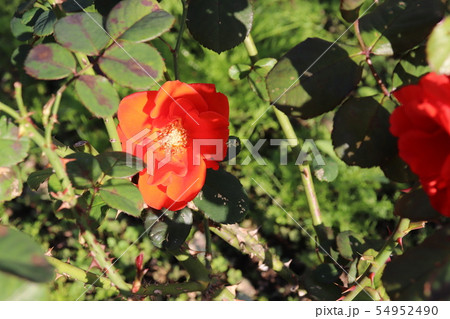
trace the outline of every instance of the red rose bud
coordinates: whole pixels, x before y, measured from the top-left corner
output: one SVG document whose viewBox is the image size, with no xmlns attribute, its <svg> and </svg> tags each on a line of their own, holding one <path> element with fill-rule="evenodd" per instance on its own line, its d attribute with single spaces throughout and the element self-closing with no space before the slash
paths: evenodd
<svg viewBox="0 0 450 319">
<path fill-rule="evenodd" d="M 141 253 L 136 257 L 135 262 L 135 264 L 138 272 L 139 274 L 142 270 L 143 266 L 143 257 L 144 257 L 143 253 Z"/>
<path fill-rule="evenodd" d="M 394 96 L 402 104 L 394 110 L 390 118 L 390 132 L 398 138 L 399 155 L 410 167 L 413 172 L 418 175 L 424 191 L 428 194 L 432 206 L 444 216 L 450 217 L 450 77 L 445 75 L 439 75 L 435 73 L 429 73 L 423 77 L 417 85 L 408 85 L 394 92 Z"/>
</svg>

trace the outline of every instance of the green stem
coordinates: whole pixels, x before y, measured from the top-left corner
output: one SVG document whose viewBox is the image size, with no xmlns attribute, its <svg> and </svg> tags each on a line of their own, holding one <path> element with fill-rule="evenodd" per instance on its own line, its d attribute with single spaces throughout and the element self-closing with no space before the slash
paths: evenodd
<svg viewBox="0 0 450 319">
<path fill-rule="evenodd" d="M 393 253 L 394 249 L 398 244 L 398 240 L 403 237 L 411 230 L 410 225 L 410 220 L 405 218 L 401 218 L 399 222 L 397 227 L 373 261 L 371 262 L 371 266 L 367 269 L 359 281 L 354 290 L 349 293 L 343 300 L 346 301 L 350 301 L 357 297 L 360 292 L 366 287 L 370 287 L 372 284 L 372 280 L 371 280 L 386 263 L 389 258 Z"/>
<path fill-rule="evenodd" d="M 93 285 L 101 288 L 110 290 L 111 289 L 116 290 L 111 280 L 105 277 L 100 277 L 95 274 L 81 269 L 77 267 L 67 263 L 60 261 L 60 260 L 50 256 L 47 256 L 47 261 L 55 267 L 57 273 L 64 275 L 87 284 Z"/>
<path fill-rule="evenodd" d="M 252 37 L 250 33 L 244 40 L 244 44 L 249 56 L 252 63 L 253 65 L 257 60 L 258 62 L 258 52 Z"/>
<path fill-rule="evenodd" d="M 48 147 L 45 139 L 31 123 L 27 122 L 22 122 L 22 127 L 27 134 L 43 151 L 46 155 L 56 175 L 61 182 L 62 185 L 66 192 L 65 200 L 72 206 L 75 205 L 76 201 L 75 193 L 70 181 L 61 161 L 60 157 L 54 152 L 52 148 Z"/>
<path fill-rule="evenodd" d="M 203 224 L 204 228 L 206 246 L 205 249 L 205 261 L 206 267 L 209 271 L 211 268 L 212 251 L 211 244 L 211 235 L 209 227 L 209 222 L 207 217 L 205 216 L 203 220 Z"/>
<path fill-rule="evenodd" d="M 323 223 L 320 209 L 316 193 L 310 168 L 308 164 L 303 164 L 298 166 L 301 173 L 302 183 L 305 188 L 305 192 L 307 197 L 308 205 L 313 222 L 313 226 L 318 226 Z"/>
<path fill-rule="evenodd" d="M 81 68 L 83 69 L 90 65 L 88 57 L 85 54 L 81 53 L 75 53 L 76 58 Z M 91 68 L 89 68 L 85 73 L 89 75 L 95 75 L 95 71 Z"/>
<path fill-rule="evenodd" d="M 322 224 L 322 219 L 319 205 L 310 168 L 308 164 L 302 164 L 298 166 L 301 173 L 302 181 L 306 193 L 309 209 L 314 226 L 318 226 Z M 272 105 L 274 111 L 280 125 L 287 139 L 289 139 L 291 147 L 301 151 L 299 140 L 289 119 L 285 114 Z M 251 59 L 258 59 L 258 52 L 251 36 L 249 35 L 244 41 L 248 54 Z"/>
<path fill-rule="evenodd" d="M 20 113 L 23 118 L 29 117 L 28 116 L 27 111 L 24 105 L 23 99 L 22 96 L 22 85 L 20 82 L 16 82 L 14 83 L 15 93 L 15 99 Z"/>
<path fill-rule="evenodd" d="M 5 104 L 0 101 L 0 111 L 2 111 L 9 115 L 10 116 L 17 121 L 20 121 L 21 119 L 20 115 L 17 112 L 17 111 Z"/>
<path fill-rule="evenodd" d="M 113 149 L 113 151 L 117 151 L 120 152 L 122 151 L 122 147 L 120 141 L 120 140 L 113 117 L 109 116 L 104 119 L 105 126 L 110 139 L 110 142 Z"/>
<path fill-rule="evenodd" d="M 86 241 L 90 249 L 93 254 L 95 259 L 103 270 L 106 271 L 108 277 L 121 292 L 126 296 L 130 295 L 131 291 L 130 287 L 122 278 L 117 272 L 113 266 L 108 260 L 104 250 L 95 238 L 95 236 L 89 231 L 84 231 L 83 237 Z"/>
<path fill-rule="evenodd" d="M 173 54 L 174 72 L 175 80 L 179 80 L 179 68 L 178 61 L 179 53 L 181 45 L 182 38 L 185 28 L 187 13 L 187 1 L 185 0 L 181 0 L 183 8 L 182 15 L 180 22 L 180 29 L 178 35 L 177 40 Z"/>
<path fill-rule="evenodd" d="M 288 282 L 294 285 L 299 285 L 299 277 L 281 261 L 278 256 L 268 251 L 258 240 L 255 235 L 251 235 L 248 231 L 236 225 L 221 225 L 220 228 L 210 227 L 210 230 L 230 245 L 243 253 L 256 258 L 262 263 L 268 266 L 280 275 L 284 279 Z"/>
<path fill-rule="evenodd" d="M 387 97 L 391 96 L 389 91 L 383 82 L 378 73 L 373 65 L 371 58 L 372 51 L 371 53 L 372 48 L 371 47 L 367 47 L 361 35 L 360 29 L 359 26 L 359 20 L 356 20 L 354 24 L 354 29 L 360 46 L 366 58 L 366 62 L 369 67 L 370 70 L 378 85 L 382 91 L 385 96 Z"/>
<path fill-rule="evenodd" d="M 48 124 L 45 128 L 45 136 L 46 144 L 49 146 L 53 145 L 52 144 L 52 131 L 54 127 L 54 125 L 57 121 L 57 115 L 59 108 L 61 100 L 62 94 L 66 88 L 68 86 L 64 85 L 57 92 L 55 98 L 55 100 L 52 106 L 51 116 Z"/>
<path fill-rule="evenodd" d="M 105 289 L 110 290 L 120 291 L 108 277 L 101 277 L 91 272 L 83 270 L 77 267 L 61 261 L 53 257 L 47 256 L 47 261 L 55 267 L 57 273 L 58 273 L 86 284 Z M 138 295 L 178 295 L 182 293 L 200 291 L 204 290 L 203 285 L 197 282 L 186 282 L 182 283 L 158 284 L 149 285 L 141 288 L 134 294 Z M 131 285 L 127 286 L 131 289 Z"/>
<path fill-rule="evenodd" d="M 199 259 L 191 255 L 185 251 L 170 251 L 169 253 L 173 255 L 178 261 L 188 272 L 190 276 L 190 280 L 198 282 L 203 285 L 204 289 L 208 287 L 211 280 L 208 269 L 199 261 Z"/>
<path fill-rule="evenodd" d="M 302 182 L 305 189 L 305 192 L 307 197 L 308 205 L 314 226 L 322 225 L 322 219 L 320 209 L 315 190 L 313 179 L 310 168 L 308 164 L 300 164 L 299 169 L 301 173 Z M 299 144 L 299 140 L 289 119 L 286 114 L 285 114 L 273 106 L 274 111 L 281 127 L 286 137 L 291 141 L 291 146 L 301 152 L 301 148 Z"/>
<path fill-rule="evenodd" d="M 291 139 L 290 143 L 291 147 L 299 145 L 299 142 L 297 136 L 293 127 L 289 119 L 286 114 L 279 110 L 273 105 L 272 106 L 278 121 L 287 139 Z"/>
<path fill-rule="evenodd" d="M 76 205 L 76 198 L 75 193 L 67 174 L 58 155 L 54 151 L 46 142 L 45 138 L 37 128 L 29 121 L 26 108 L 24 106 L 21 94 L 21 85 L 15 85 L 16 90 L 15 92 L 16 100 L 22 116 L 19 115 L 16 110 L 0 102 L 0 109 L 12 117 L 17 121 L 25 135 L 38 145 L 46 155 L 57 176 L 66 192 L 64 196 L 64 200 L 69 203 L 70 207 Z"/>
</svg>

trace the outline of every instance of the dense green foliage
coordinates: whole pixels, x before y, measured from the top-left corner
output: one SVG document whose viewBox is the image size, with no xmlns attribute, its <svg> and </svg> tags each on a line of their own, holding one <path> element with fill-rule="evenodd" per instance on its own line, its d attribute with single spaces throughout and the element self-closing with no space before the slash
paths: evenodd
<svg viewBox="0 0 450 319">
<path fill-rule="evenodd" d="M 257 229 L 257 241 L 276 255 L 295 272 L 308 278 L 313 278 L 312 270 L 319 266 L 320 272 L 332 277 L 327 283 L 335 281 L 336 269 L 327 269 L 322 262 L 324 255 L 316 250 L 316 243 L 299 227 L 298 222 L 309 234 L 315 232 L 311 219 L 304 187 L 296 164 L 279 165 L 280 148 L 266 143 L 259 151 L 267 165 L 260 165 L 254 160 L 245 165 L 241 164 L 249 154 L 245 148 L 237 155 L 237 165 L 225 166 L 226 170 L 238 178 L 249 198 L 249 212 L 240 225 L 247 229 Z M 334 163 L 338 173 L 331 183 L 314 178 L 317 197 L 325 224 L 338 232 L 352 231 L 357 238 L 365 238 L 364 248 L 380 249 L 395 224 L 394 204 L 408 183 L 395 183 L 387 178 L 380 167 L 363 168 L 347 165 L 335 154 L 331 140 L 334 110 L 314 118 L 291 120 L 300 140 L 313 139 L 326 160 Z M 252 92 L 256 87 L 253 78 L 232 80 L 229 76 L 230 65 L 252 63 L 243 44 L 219 54 L 201 46 L 189 32 L 184 31 L 178 60 L 180 79 L 188 83 L 214 83 L 218 91 L 227 95 L 230 103 L 230 134 L 254 143 L 259 139 L 284 138 L 280 125 L 272 109 L 259 118 L 269 105 Z M 254 3 L 252 33 L 260 58 L 280 58 L 299 43 L 312 36 L 333 42 L 349 27 L 339 14 L 339 1 L 277 0 L 259 0 Z M 42 187 L 33 192 L 29 181 L 24 186 L 23 195 L 15 200 L 0 204 L 0 223 L 15 228 L 32 237 L 45 250 L 53 249 L 54 257 L 99 275 L 103 273 L 93 260 L 74 218 L 64 210 L 55 212 L 56 204 Z M 111 257 L 120 257 L 115 265 L 126 282 L 132 283 L 136 275 L 135 259 L 140 253 L 144 254 L 144 268 L 150 268 L 143 280 L 143 284 L 185 281 L 189 275 L 171 255 L 155 246 L 148 236 L 140 236 L 145 229 L 142 221 L 127 214 L 117 214 L 116 209 L 105 210 L 98 208 L 91 220 L 98 226 L 98 241 L 106 245 Z M 212 272 L 227 285 L 239 284 L 237 299 L 272 300 L 299 300 L 306 292 L 303 287 L 299 290 L 279 277 L 273 270 L 264 270 L 265 265 L 231 247 L 212 233 Z M 20 81 L 23 85 L 24 102 L 37 126 L 42 126 L 41 107 L 62 83 L 56 75 L 53 81 L 37 81 L 23 71 L 23 58 L 9 59 L 15 49 L 25 50 L 10 32 L 10 20 L 20 2 L 16 0 L 3 4 L 0 10 L 0 33 L 2 40 L 0 68 L 0 100 L 10 105 L 14 103 L 13 82 Z M 110 149 L 109 139 L 102 120 L 91 115 L 110 116 L 96 111 L 96 102 L 91 99 L 89 110 L 84 107 L 80 97 L 83 84 L 79 78 L 76 86 L 71 86 L 64 92 L 54 133 L 56 138 L 65 145 L 71 145 L 82 140 L 88 141 L 100 154 Z M 95 300 L 120 299 L 112 290 L 97 288 L 85 292 L 86 284 L 63 277 L 41 285 L 45 288 L 34 298 L 56 300 Z M 177 40 L 180 26 L 176 21 L 172 29 L 151 42 L 164 59 L 169 75 L 174 76 L 174 67 L 169 44 L 173 47 Z M 22 181 L 26 181 L 32 172 L 47 167 L 48 159 L 42 156 L 39 148 L 33 144 L 25 161 L 17 165 Z M 398 62 L 391 58 L 373 57 L 373 62 L 381 78 L 389 88 L 393 87 L 392 71 Z M 375 95 L 379 101 L 380 92 L 367 67 L 362 70 L 362 81 L 355 94 L 361 98 Z M 123 97 L 135 91 L 140 85 L 130 89 L 120 86 L 120 69 L 100 61 L 101 70 L 116 81 L 114 88 Z M 405 247 L 417 246 L 444 221 L 439 221 L 409 235 L 402 241 Z M 201 226 L 188 228 L 187 244 L 191 250 L 204 250 L 204 238 Z M 159 5 L 178 20 L 183 11 L 179 0 L 163 0 Z M 350 29 L 339 41 L 345 56 L 356 50 L 347 44 L 356 42 L 354 33 Z M 341 296 L 338 288 L 309 294 L 307 298 L 332 300 Z M 191 293 L 173 297 L 152 296 L 151 299 L 187 300 L 202 298 L 200 293 Z M 356 264 L 349 264 L 359 250 L 355 250 L 347 259 L 340 257 L 339 261 L 356 273 Z M 100 192 L 102 199 L 115 209 L 112 198 Z M 50 179 L 48 188 L 58 190 L 58 181 Z M 171 18 L 167 17 L 161 29 L 170 29 Z M 194 214 L 194 225 L 201 225 L 200 217 Z M 288 155 L 293 164 L 298 155 L 293 152 Z M 171 227 L 172 215 L 161 227 Z M 127 36 L 141 40 L 140 33 Z M 101 175 L 100 164 L 94 182 Z M 393 105 L 385 103 L 384 108 L 391 110 Z M 113 95 L 111 105 L 118 101 Z M 256 178 L 260 187 L 253 182 L 252 177 Z M 290 215 L 273 202 L 279 203 Z M 344 92 L 340 102 L 349 92 Z M 354 62 L 355 73 L 359 72 Z M 84 200 L 88 203 L 90 194 Z"/>
</svg>

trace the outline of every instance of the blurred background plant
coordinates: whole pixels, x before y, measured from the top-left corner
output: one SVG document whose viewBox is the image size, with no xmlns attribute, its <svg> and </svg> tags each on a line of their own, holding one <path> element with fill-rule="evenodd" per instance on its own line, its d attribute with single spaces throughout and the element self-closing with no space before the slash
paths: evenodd
<svg viewBox="0 0 450 319">
<path fill-rule="evenodd" d="M 322 264 L 316 245 L 283 210 L 273 203 L 272 199 L 252 182 L 252 177 L 257 175 L 259 184 L 293 215 L 310 234 L 314 231 L 300 175 L 294 165 L 281 166 L 277 164 L 280 157 L 280 149 L 267 143 L 259 150 L 267 165 L 262 166 L 253 160 L 247 165 L 239 164 L 250 154 L 244 148 L 238 156 L 236 165 L 225 168 L 238 177 L 249 197 L 250 209 L 241 226 L 247 229 L 257 229 L 257 241 L 268 248 L 299 275 L 308 275 L 309 270 Z M 340 232 L 350 231 L 362 238 L 370 239 L 373 249 L 379 249 L 395 226 L 394 204 L 407 184 L 391 182 L 379 167 L 367 168 L 348 166 L 335 155 L 331 141 L 332 120 L 335 112 L 331 111 L 313 119 L 296 119 L 292 121 L 295 131 L 300 139 L 313 139 L 327 159 L 335 163 L 335 175 L 331 183 L 315 179 L 317 198 L 321 207 L 324 224 Z M 230 134 L 254 142 L 260 138 L 284 138 L 280 125 L 272 109 L 259 118 L 267 108 L 267 102 L 257 98 L 247 80 L 231 79 L 229 75 L 230 66 L 251 63 L 244 44 L 219 54 L 203 47 L 187 32 L 183 32 L 178 62 L 182 81 L 189 83 L 214 83 L 218 91 L 227 95 L 230 103 Z M 339 15 L 339 1 L 323 0 L 258 0 L 253 3 L 254 18 L 252 33 L 260 58 L 279 58 L 296 45 L 310 37 L 318 37 L 332 42 L 344 33 L 348 26 Z M 41 189 L 35 192 L 25 182 L 22 196 L 0 204 L 0 224 L 17 229 L 30 236 L 45 250 L 55 250 L 58 260 L 70 260 L 70 264 L 100 275 L 101 271 L 88 250 L 74 221 L 56 214 L 47 193 Z M 156 248 L 147 236 L 139 238 L 145 226 L 136 218 L 109 209 L 98 230 L 98 240 L 107 245 L 112 256 L 122 256 L 115 265 L 127 283 L 133 282 L 136 272 L 135 259 L 140 253 L 144 253 L 144 264 L 149 270 L 144 277 L 143 284 L 176 282 L 183 281 L 190 275 L 169 255 Z M 237 299 L 270 300 L 327 299 L 340 295 L 334 291 L 305 296 L 307 291 L 292 286 L 249 256 L 241 253 L 213 234 L 212 241 L 212 272 L 229 285 L 237 285 Z M 32 118 L 39 126 L 43 125 L 40 111 L 42 106 L 61 85 L 61 80 L 41 82 L 33 79 L 22 70 L 23 59 L 9 58 L 22 43 L 11 34 L 10 21 L 21 1 L 13 0 L 0 6 L 0 32 L 2 41 L 0 67 L 1 92 L 0 100 L 9 105 L 14 103 L 13 82 L 20 81 L 23 86 L 23 97 Z M 101 119 L 94 117 L 80 102 L 72 86 L 64 92 L 54 135 L 57 139 L 68 146 L 82 140 L 89 141 L 100 153 L 110 149 L 109 138 Z M 58 300 L 87 300 L 121 299 L 110 289 L 96 288 L 84 293 L 86 284 L 62 276 L 56 280 L 42 284 L 38 294 L 31 298 Z M 152 42 L 164 58 L 168 72 L 173 77 L 172 48 L 177 41 L 180 25 L 176 22 L 171 30 Z M 41 155 L 39 148 L 33 145 L 26 160 L 17 165 L 22 181 L 26 181 L 30 172 L 47 167 L 47 159 Z M 398 62 L 394 59 L 375 56 L 373 63 L 380 77 L 388 86 L 393 87 L 390 75 Z M 358 96 L 369 96 L 380 93 L 375 79 L 365 69 L 358 90 Z M 417 246 L 435 230 L 435 224 L 431 223 L 426 227 L 404 238 L 403 247 Z M 186 240 L 192 250 L 202 250 L 204 246 L 204 235 L 194 227 Z M 179 0 L 162 0 L 160 6 L 179 20 L 182 14 L 182 6 Z M 171 297 L 152 296 L 151 299 L 187 300 L 200 298 L 200 293 L 192 293 Z M 338 40 L 341 47 L 355 42 L 354 30 L 349 30 Z M 121 98 L 134 90 L 115 85 Z M 336 270 L 323 272 L 332 277 L 330 282 L 335 281 Z M 95 6 L 88 6 L 86 11 L 95 11 Z"/>
</svg>

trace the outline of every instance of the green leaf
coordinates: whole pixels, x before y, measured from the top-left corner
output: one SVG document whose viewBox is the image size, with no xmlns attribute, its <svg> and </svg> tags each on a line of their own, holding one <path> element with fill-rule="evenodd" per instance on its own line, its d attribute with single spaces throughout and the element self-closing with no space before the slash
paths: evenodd
<svg viewBox="0 0 450 319">
<path fill-rule="evenodd" d="M 50 176 L 54 173 L 52 168 L 47 168 L 47 169 L 36 171 L 30 174 L 27 180 L 27 183 L 30 188 L 36 191 L 40 186 L 45 181 L 50 178 Z"/>
<path fill-rule="evenodd" d="M 139 43 L 121 42 L 120 46 L 114 45 L 108 49 L 100 59 L 99 64 L 103 72 L 111 79 L 121 85 L 135 89 L 147 89 L 155 85 L 157 81 L 161 78 L 163 73 L 164 63 L 160 55 L 156 49 L 147 44 Z"/>
<path fill-rule="evenodd" d="M 253 21 L 253 13 L 250 1 L 246 0 L 223 1 L 219 0 L 197 0 L 189 2 L 187 16 L 187 26 L 192 35 L 201 45 L 218 53 L 231 49 L 241 43 L 249 33 L 251 29 Z"/>
<path fill-rule="evenodd" d="M 318 38 L 309 38 L 296 46 L 281 58 L 266 78 L 267 88 L 271 102 L 282 111 L 289 115 L 306 119 L 311 118 L 332 110 L 339 105 L 355 89 L 361 78 L 361 68 L 350 59 L 346 51 L 337 45 Z"/>
<path fill-rule="evenodd" d="M 190 232 L 193 221 L 193 216 L 192 212 L 189 208 L 185 208 L 177 212 L 167 211 L 158 217 L 156 214 L 150 213 L 145 219 L 145 227 L 149 232 L 149 236 L 154 246 L 171 250 L 179 248 L 185 241 Z"/>
<path fill-rule="evenodd" d="M 80 52 L 89 55 L 98 55 L 103 48 L 107 45 L 110 40 L 110 38 L 101 26 L 103 25 L 102 16 L 97 13 L 78 13 L 62 18 L 56 23 L 54 28 L 55 32 L 54 36 L 57 42 L 72 51 Z"/>
<path fill-rule="evenodd" d="M 362 5 L 364 4 L 365 0 L 341 0 L 340 3 L 340 10 L 341 14 L 345 21 L 349 22 L 350 23 L 354 22 L 359 16 L 359 12 Z"/>
<path fill-rule="evenodd" d="M 77 203 L 83 210 L 89 212 L 89 226 L 94 229 L 98 228 L 106 217 L 107 209 L 108 207 L 103 199 L 97 194 L 93 198 L 91 192 L 86 192 L 78 199 Z"/>
<path fill-rule="evenodd" d="M 53 193 L 57 194 L 59 192 L 65 191 L 60 181 L 56 175 L 54 174 L 52 175 L 51 175 L 48 181 L 48 190 L 51 197 L 53 198 L 52 192 Z"/>
<path fill-rule="evenodd" d="M 62 7 L 64 11 L 69 12 L 76 12 L 81 11 L 86 8 L 92 5 L 94 1 L 92 0 L 66 0 L 62 3 Z"/>
<path fill-rule="evenodd" d="M 272 58 L 265 58 L 258 60 L 253 66 L 255 72 L 259 74 L 260 76 L 265 77 L 273 68 L 276 65 L 277 61 L 276 59 Z"/>
<path fill-rule="evenodd" d="M 19 68 L 22 68 L 24 64 L 25 60 L 32 48 L 32 46 L 27 44 L 23 44 L 23 45 L 18 46 L 13 52 L 11 56 L 11 64 Z"/>
<path fill-rule="evenodd" d="M 251 89 L 260 99 L 264 101 L 269 102 L 269 96 L 267 91 L 265 77 L 260 75 L 256 70 L 252 70 L 248 76 L 247 78 Z"/>
<path fill-rule="evenodd" d="M 47 36 L 53 33 L 53 27 L 57 20 L 56 16 L 52 10 L 42 12 L 39 16 L 39 17 L 34 25 L 34 31 L 35 35 L 40 36 Z"/>
<path fill-rule="evenodd" d="M 333 281 L 336 277 L 335 268 L 333 271 L 333 266 L 329 264 L 323 264 L 313 270 L 308 268 L 302 276 L 304 287 L 308 292 L 308 295 L 314 300 L 320 301 L 327 300 L 336 300 L 342 295 L 342 291 L 338 286 L 333 283 Z M 329 280 L 333 280 L 330 284 Z M 326 281 L 326 283 L 322 282 Z"/>
<path fill-rule="evenodd" d="M 239 180 L 231 174 L 221 169 L 217 170 L 208 169 L 204 186 L 203 186 L 202 190 L 194 200 L 195 205 L 199 208 L 212 220 L 219 223 L 230 224 L 240 222 L 244 218 L 248 211 L 248 198 Z"/>
<path fill-rule="evenodd" d="M 131 155 L 124 152 L 107 152 L 100 154 L 96 157 L 104 174 L 114 177 L 130 177 L 134 175 L 140 171 L 140 170 L 133 166 L 137 161 L 138 159 Z"/>
<path fill-rule="evenodd" d="M 350 98 L 336 113 L 334 119 L 334 127 L 332 133 L 332 139 L 336 154 L 348 165 L 355 165 L 366 168 L 380 165 L 396 154 L 396 139 L 389 133 L 389 119 L 390 115 L 388 111 L 380 105 L 377 101 L 370 97 L 363 98 Z"/>
<path fill-rule="evenodd" d="M 324 263 L 317 266 L 317 267 L 313 272 L 313 276 L 315 281 L 320 284 L 331 284 L 338 280 L 339 276 L 339 273 L 334 264 Z"/>
<path fill-rule="evenodd" d="M 107 16 L 114 6 L 122 0 L 94 0 L 95 8 L 101 15 L 106 16 Z"/>
<path fill-rule="evenodd" d="M 38 19 L 40 17 L 39 16 L 45 11 L 41 8 L 34 7 L 24 12 L 21 18 L 23 24 L 33 27 Z"/>
<path fill-rule="evenodd" d="M 247 77 L 251 70 L 251 66 L 246 64 L 236 64 L 234 65 L 233 65 L 229 68 L 228 73 L 229 77 L 233 80 L 240 80 L 245 78 L 246 77 Z"/>
<path fill-rule="evenodd" d="M 314 172 L 314 174 L 319 181 L 330 182 L 334 181 L 337 177 L 339 173 L 339 167 L 337 162 L 332 158 L 327 156 L 323 156 L 323 159 L 325 163 L 325 165 L 320 165 L 318 164 L 316 159 L 314 157 L 314 160 L 311 165 Z"/>
<path fill-rule="evenodd" d="M 0 119 L 0 149 L 2 150 L 2 154 L 0 157 L 0 167 L 5 166 L 11 166 L 16 164 L 20 162 L 27 156 L 29 147 L 29 139 L 24 136 L 19 136 L 19 131 L 18 127 L 8 121 L 6 117 L 2 116 Z"/>
<path fill-rule="evenodd" d="M 33 28 L 30 26 L 28 26 L 23 23 L 21 18 L 14 16 L 11 20 L 10 25 L 11 31 L 14 37 L 18 39 L 20 41 L 26 41 L 32 38 L 33 34 Z"/>
<path fill-rule="evenodd" d="M 94 186 L 97 181 L 102 173 L 99 163 L 95 157 L 90 154 L 86 153 L 73 153 L 65 157 L 65 159 L 74 159 L 66 163 L 66 170 L 70 180 L 75 188 L 80 189 L 86 189 Z"/>
<path fill-rule="evenodd" d="M 110 179 L 101 186 L 99 193 L 101 197 L 109 206 L 113 208 L 124 212 L 135 217 L 139 217 L 144 204 L 144 202 L 141 193 L 135 185 L 129 181 L 124 179 Z"/>
<path fill-rule="evenodd" d="M 22 182 L 20 174 L 18 167 L 0 167 L 0 203 L 10 200 L 17 197 L 21 195 L 22 191 Z"/>
<path fill-rule="evenodd" d="M 358 274 L 359 276 L 365 273 L 365 272 L 371 265 L 378 253 L 375 249 L 369 248 L 361 254 L 361 257 L 358 263 L 357 270 L 358 268 Z"/>
<path fill-rule="evenodd" d="M 437 231 L 418 246 L 408 249 L 403 255 L 395 257 L 386 266 L 382 279 L 384 285 L 388 293 L 392 300 L 406 300 L 410 301 L 423 300 L 437 301 L 438 300 L 449 300 L 450 274 L 450 244 L 450 228 L 448 225 Z"/>
<path fill-rule="evenodd" d="M 98 75 L 82 75 L 75 81 L 75 89 L 82 103 L 95 115 L 99 117 L 108 117 L 115 114 L 119 106 L 120 100 L 117 92 L 109 80 L 102 76 Z"/>
<path fill-rule="evenodd" d="M 43 252 L 40 246 L 33 241 L 30 237 L 16 230 L 0 225 L 0 270 L 9 273 L 22 277 L 35 282 L 45 282 L 54 278 L 53 268 L 46 260 Z"/>
<path fill-rule="evenodd" d="M 401 183 L 412 183 L 418 180 L 418 178 L 411 170 L 408 164 L 401 159 L 397 153 L 394 156 L 380 166 L 384 173 L 386 177 L 393 181 Z"/>
<path fill-rule="evenodd" d="M 38 79 L 47 80 L 55 80 L 65 78 L 76 71 L 76 61 L 70 51 L 55 43 L 49 43 L 47 44 L 42 44 L 38 45 L 31 50 L 25 61 L 25 70 L 29 75 Z"/>
<path fill-rule="evenodd" d="M 148 0 L 134 1 L 136 0 L 125 0 L 118 3 L 109 13 L 106 23 L 107 30 L 113 38 L 127 40 L 135 42 L 145 42 L 156 38 L 171 28 L 175 20 L 173 16 L 161 9 L 156 1 Z"/>
<path fill-rule="evenodd" d="M 353 259 L 353 252 L 349 236 L 349 232 L 347 231 L 348 232 L 343 232 L 338 234 L 336 238 L 336 240 L 337 248 L 342 257 L 346 259 L 351 260 Z"/>
<path fill-rule="evenodd" d="M 362 253 L 364 241 L 360 236 L 356 235 L 351 231 L 345 231 L 340 233 L 336 237 L 336 245 L 339 252 L 342 257 L 349 260 L 353 260 L 355 255 Z"/>
<path fill-rule="evenodd" d="M 445 6 L 441 0 L 386 0 L 370 13 L 361 18 L 360 23 L 360 27 L 364 40 L 368 46 L 372 46 L 383 37 L 390 43 L 396 56 L 405 52 L 419 44 L 429 35 L 433 28 L 444 16 Z"/>
<path fill-rule="evenodd" d="M 410 219 L 413 221 L 426 221 L 438 219 L 442 216 L 432 207 L 428 196 L 421 187 L 415 187 L 407 193 L 402 195 L 396 202 L 395 205 L 394 214 L 401 217 Z"/>
<path fill-rule="evenodd" d="M 0 291 L 0 300 L 5 301 L 43 301 L 48 300 L 48 285 L 32 282 L 21 278 L 14 275 L 7 274 L 0 271 L 0 281 L 2 284 L 2 288 Z"/>
<path fill-rule="evenodd" d="M 401 57 L 399 61 L 394 69 L 392 77 L 393 89 L 397 89 L 401 87 L 406 85 L 417 84 L 422 76 L 430 72 L 431 70 L 427 63 L 425 50 L 425 46 L 419 46 L 418 48 L 410 51 Z"/>
<path fill-rule="evenodd" d="M 427 43 L 427 55 L 429 64 L 432 70 L 438 73 L 443 74 L 450 75 L 450 18 L 446 18 L 446 19 L 436 26 L 432 32 Z"/>
</svg>

